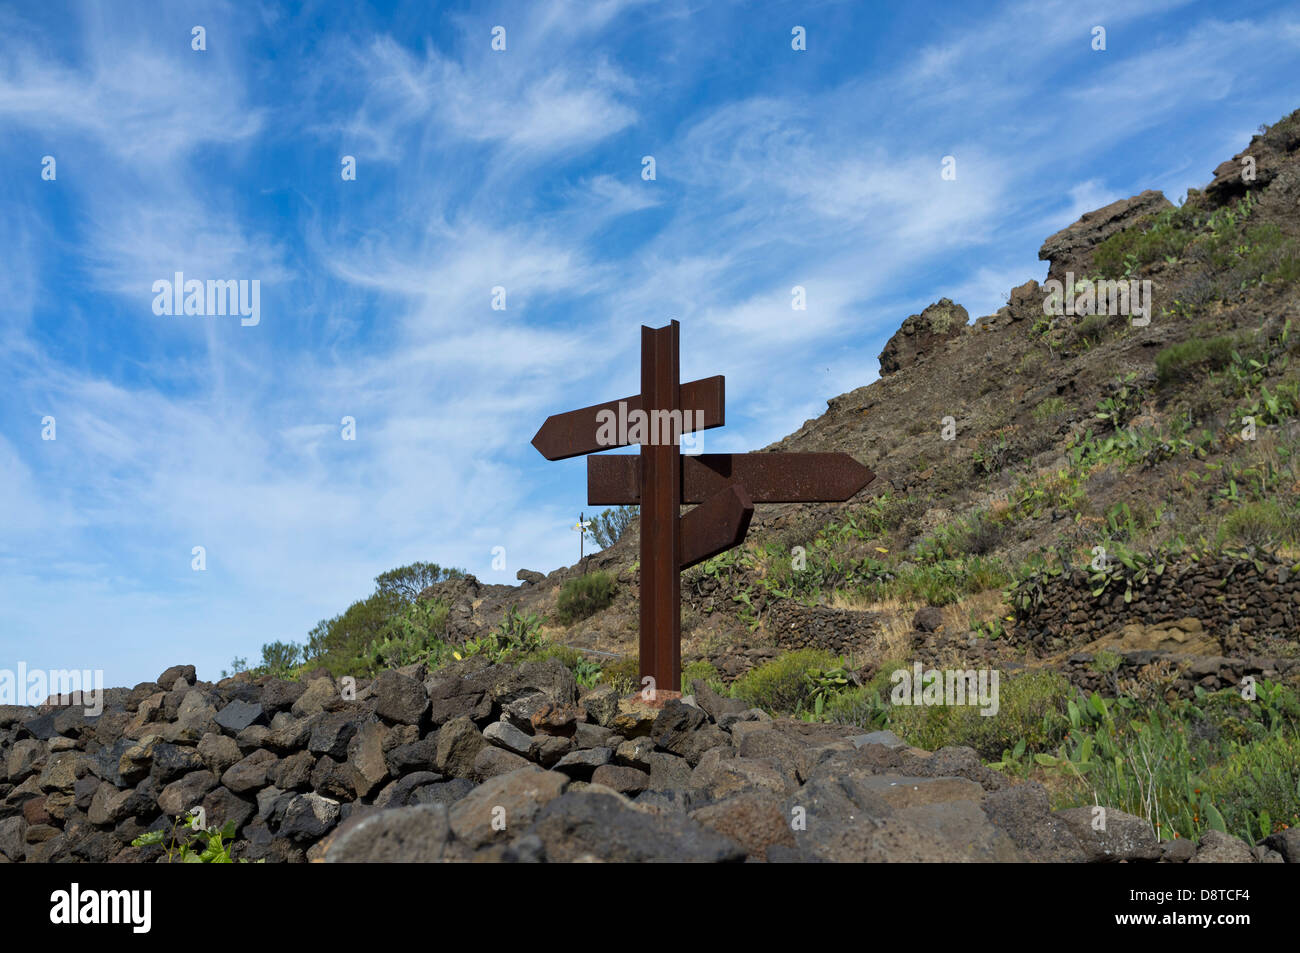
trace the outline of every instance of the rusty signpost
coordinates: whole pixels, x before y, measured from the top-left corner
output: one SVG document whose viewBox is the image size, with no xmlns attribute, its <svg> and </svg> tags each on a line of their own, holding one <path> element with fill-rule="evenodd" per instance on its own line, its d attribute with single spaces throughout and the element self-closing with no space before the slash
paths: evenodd
<svg viewBox="0 0 1300 953">
<path fill-rule="evenodd" d="M 745 537 L 755 503 L 800 502 L 837 502 L 848 500 L 874 479 L 874 474 L 845 453 L 773 453 L 681 455 L 678 442 L 681 434 L 724 425 L 724 377 L 718 376 L 679 384 L 679 322 L 660 328 L 642 327 L 641 392 L 634 396 L 548 417 L 531 442 L 549 460 L 559 460 L 621 446 L 640 445 L 640 455 L 588 456 L 588 505 L 640 505 L 640 673 L 661 691 L 675 691 L 680 685 L 680 571 L 739 544 Z M 681 504 L 700 504 L 682 517 Z"/>
</svg>

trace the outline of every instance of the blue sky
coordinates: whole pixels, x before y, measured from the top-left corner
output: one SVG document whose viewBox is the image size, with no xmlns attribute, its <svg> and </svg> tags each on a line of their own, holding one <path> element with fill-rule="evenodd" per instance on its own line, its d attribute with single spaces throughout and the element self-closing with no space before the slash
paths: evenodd
<svg viewBox="0 0 1300 953">
<path fill-rule="evenodd" d="M 314 623 L 369 593 L 376 573 L 419 559 L 464 567 L 488 582 L 513 582 L 519 567 L 548 571 L 577 557 L 573 521 L 586 502 L 583 461 L 547 463 L 528 443 L 545 415 L 637 392 L 639 325 L 682 321 L 682 379 L 726 374 L 728 427 L 705 434 L 708 451 L 751 451 L 824 411 L 826 399 L 877 378 L 879 350 L 905 316 L 946 295 L 977 316 L 997 310 L 1009 288 L 1046 273 L 1036 254 L 1044 237 L 1091 209 L 1151 187 L 1176 200 L 1247 143 L 1255 128 L 1300 107 L 1300 11 L 1290 4 L 1158 2 L 943 4 L 630 2 L 447 4 L 0 4 L 0 667 L 103 668 L 108 684 L 135 684 L 175 662 L 195 663 L 205 678 L 272 639 L 302 640 Z M 236 316 L 154 315 L 152 283 L 180 271 L 190 278 L 259 280 L 260 323 L 243 327 Z M 792 286 L 807 288 L 807 311 L 791 310 Z M 192 571 L 192 547 L 205 546 L 207 571 Z M 956 157 L 956 180 L 940 179 L 943 156 Z M 356 181 L 341 178 L 343 155 L 356 157 Z M 807 50 L 790 49 L 794 26 L 806 28 Z M 194 25 L 206 28 L 206 51 L 190 48 Z M 491 569 L 493 546 L 506 547 L 506 570 Z M 342 440 L 342 417 L 356 418 L 356 440 Z M 1106 28 L 1106 51 L 1091 49 L 1094 26 Z M 496 25 L 506 27 L 506 51 L 491 50 Z M 491 309 L 493 287 L 506 288 L 506 310 Z M 56 418 L 56 440 L 42 440 L 43 417 Z M 641 179 L 645 155 L 656 158 L 656 180 Z M 54 181 L 41 178 L 45 155 L 57 161 Z"/>
</svg>

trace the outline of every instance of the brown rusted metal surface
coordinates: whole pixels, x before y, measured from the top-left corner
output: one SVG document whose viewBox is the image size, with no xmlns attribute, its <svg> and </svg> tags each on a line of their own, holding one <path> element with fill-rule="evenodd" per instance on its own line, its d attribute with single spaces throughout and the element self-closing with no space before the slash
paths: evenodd
<svg viewBox="0 0 1300 953">
<path fill-rule="evenodd" d="M 684 422 L 674 411 L 702 410 L 702 420 L 691 420 L 690 431 L 721 426 L 725 418 L 724 379 L 719 376 L 679 385 L 679 325 L 675 320 L 662 329 L 642 328 L 641 394 L 618 400 L 548 417 L 532 443 L 548 459 L 563 459 L 634 442 L 600 442 L 598 412 L 644 412 L 668 423 L 667 432 L 645 434 L 638 455 L 588 456 L 589 505 L 640 504 L 640 671 L 653 678 L 658 704 L 680 693 L 680 571 L 742 542 L 757 502 L 834 502 L 848 500 L 875 478 L 871 471 L 843 453 L 777 453 L 681 455 L 679 441 Z M 682 517 L 682 503 L 703 504 Z"/>
<path fill-rule="evenodd" d="M 675 434 L 667 443 L 642 444 L 639 460 L 641 481 L 640 630 L 641 674 L 653 677 L 655 689 L 674 690 L 680 688 L 680 521 L 681 457 Z M 679 323 L 673 320 L 668 327 L 658 329 L 642 328 L 642 397 L 645 410 L 679 410 Z"/>
<path fill-rule="evenodd" d="M 617 416 L 620 412 L 620 403 L 625 416 L 642 410 L 642 396 L 638 394 L 627 397 L 548 417 L 531 442 L 548 460 L 559 460 L 629 445 L 628 441 L 601 444 L 598 438 L 598 414 L 609 412 Z M 680 384 L 681 409 L 692 411 L 691 426 L 682 428 L 684 433 L 720 427 L 725 425 L 725 378 L 719 375 Z"/>
<path fill-rule="evenodd" d="M 744 540 L 753 512 L 753 504 L 742 485 L 732 484 L 711 497 L 681 518 L 681 569 L 686 569 L 739 544 Z"/>
<path fill-rule="evenodd" d="M 848 500 L 874 479 L 874 472 L 843 453 L 702 454 L 682 457 L 682 503 L 700 503 L 729 486 L 742 484 L 754 503 L 837 502 Z M 588 456 L 588 505 L 637 505 L 641 486 L 639 458 L 630 455 Z"/>
</svg>

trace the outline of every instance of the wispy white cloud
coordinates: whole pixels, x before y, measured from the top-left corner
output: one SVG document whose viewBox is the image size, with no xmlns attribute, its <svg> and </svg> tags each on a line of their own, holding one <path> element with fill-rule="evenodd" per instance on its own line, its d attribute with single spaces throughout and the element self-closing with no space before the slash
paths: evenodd
<svg viewBox="0 0 1300 953">
<path fill-rule="evenodd" d="M 190 49 L 189 28 L 178 29 L 171 45 L 147 42 L 151 34 L 138 29 L 141 13 L 115 4 L 105 18 L 87 24 L 80 36 L 80 56 L 75 63 L 52 54 L 49 46 L 23 40 L 29 31 L 13 21 L 5 43 L 6 55 L 0 59 L 0 121 L 37 130 L 59 140 L 71 133 L 85 135 L 118 159 L 141 167 L 164 164 L 209 144 L 231 145 L 253 138 L 263 127 L 263 112 L 247 103 L 240 67 L 214 45 L 212 51 L 198 52 Z"/>
</svg>

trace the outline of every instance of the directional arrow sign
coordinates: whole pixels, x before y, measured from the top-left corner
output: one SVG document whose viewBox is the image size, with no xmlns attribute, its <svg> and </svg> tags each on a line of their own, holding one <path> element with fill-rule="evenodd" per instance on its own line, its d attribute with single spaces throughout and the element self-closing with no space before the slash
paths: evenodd
<svg viewBox="0 0 1300 953">
<path fill-rule="evenodd" d="M 753 503 L 837 502 L 849 499 L 874 479 L 874 473 L 845 453 L 773 453 L 685 455 L 681 457 L 681 503 L 701 503 L 729 486 L 742 485 Z M 640 458 L 632 455 L 602 455 L 587 457 L 589 505 L 634 505 L 640 503 Z"/>
<path fill-rule="evenodd" d="M 547 460 L 558 460 L 632 444 L 626 439 L 600 442 L 601 414 L 612 414 L 614 421 L 625 421 L 643 411 L 643 397 L 639 394 L 548 417 L 531 442 Z M 680 409 L 691 412 L 690 426 L 681 426 L 680 432 L 689 432 L 725 426 L 724 377 L 720 375 L 680 384 Z M 616 427 L 615 431 L 627 435 L 628 426 Z"/>
<path fill-rule="evenodd" d="M 639 455 L 588 456 L 589 504 L 640 506 L 640 592 L 639 649 L 642 683 L 659 692 L 674 692 L 681 682 L 680 607 L 680 571 L 743 542 L 756 502 L 845 502 L 875 478 L 872 472 L 844 453 L 774 453 L 681 455 L 680 434 L 724 425 L 724 379 L 720 375 L 679 385 L 679 323 L 674 321 L 662 328 L 641 327 L 641 394 L 548 417 L 531 442 L 548 460 L 558 460 L 622 446 L 639 445 Z M 682 517 L 682 504 L 701 504 Z"/>
<path fill-rule="evenodd" d="M 733 484 L 714 495 L 680 519 L 681 545 L 680 569 L 685 569 L 739 544 L 744 540 L 753 512 L 753 504 L 742 485 Z"/>
</svg>

